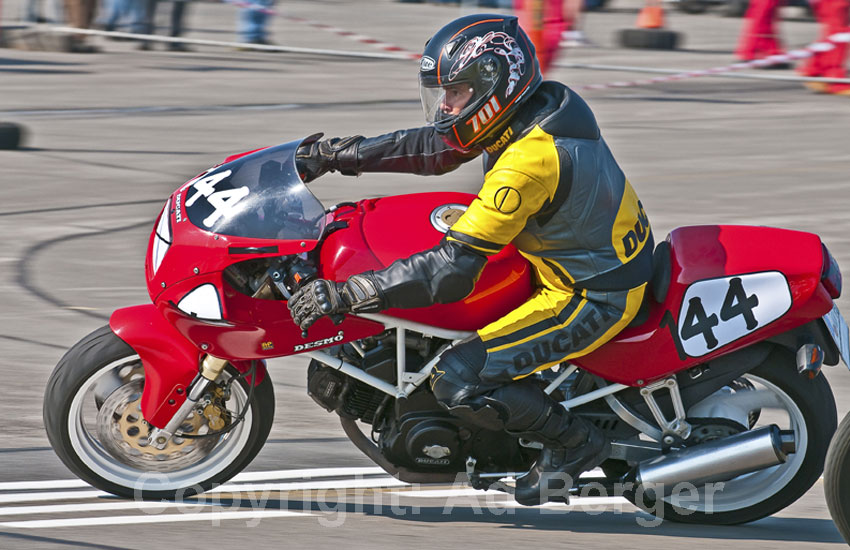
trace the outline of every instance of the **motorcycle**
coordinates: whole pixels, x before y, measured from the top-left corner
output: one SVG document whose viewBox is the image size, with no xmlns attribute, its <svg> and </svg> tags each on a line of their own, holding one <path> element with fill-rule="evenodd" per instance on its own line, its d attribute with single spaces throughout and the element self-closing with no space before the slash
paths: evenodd
<svg viewBox="0 0 850 550">
<path fill-rule="evenodd" d="M 294 159 L 300 140 L 231 157 L 182 185 L 167 200 L 150 237 L 144 266 L 151 303 L 115 310 L 107 325 L 83 338 L 64 355 L 50 377 L 45 395 L 44 422 L 52 448 L 71 471 L 93 486 L 125 498 L 168 499 L 209 490 L 243 470 L 262 447 L 270 431 L 276 401 L 265 359 L 295 355 L 309 358 L 307 392 L 320 406 L 338 415 L 345 434 L 368 457 L 393 476 L 410 483 L 454 482 L 460 474 L 475 488 L 511 491 L 511 479 L 529 470 L 541 446 L 506 433 L 481 429 L 454 417 L 438 404 L 425 381 L 443 353 L 458 341 L 521 305 L 535 289 L 530 263 L 511 245 L 490 258 L 472 294 L 458 303 L 321 319 L 304 334 L 291 320 L 285 302 L 298 287 L 318 276 L 339 281 L 436 245 L 476 196 L 463 193 L 422 193 L 346 202 L 326 209 L 301 180 Z M 568 409 L 596 424 L 612 441 L 611 456 L 601 465 L 602 476 L 581 478 L 572 491 L 614 491 L 661 518 L 690 523 L 733 524 L 752 521 L 779 511 L 801 497 L 822 474 L 826 450 L 837 423 L 834 399 L 820 366 L 848 362 L 847 325 L 833 302 L 843 286 L 838 265 L 816 234 L 774 228 L 713 225 L 676 228 L 654 251 L 654 273 L 638 317 L 614 339 L 592 353 L 533 376 L 538 383 Z M 624 243 L 647 238 L 640 221 L 623 235 Z M 563 350 L 539 347 L 533 359 L 541 363 Z"/>
</svg>

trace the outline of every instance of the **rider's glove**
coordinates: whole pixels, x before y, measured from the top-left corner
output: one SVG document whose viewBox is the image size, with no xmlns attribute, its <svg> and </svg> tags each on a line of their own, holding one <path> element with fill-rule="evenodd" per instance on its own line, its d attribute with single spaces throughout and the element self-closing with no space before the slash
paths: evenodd
<svg viewBox="0 0 850 550">
<path fill-rule="evenodd" d="M 358 175 L 357 167 L 357 152 L 358 144 L 365 138 L 361 136 L 352 136 L 341 138 L 330 138 L 326 140 L 320 140 L 323 134 L 319 133 L 306 138 L 298 148 L 296 152 L 296 167 L 305 183 L 309 183 L 329 171 L 339 171 L 345 175 Z"/>
<path fill-rule="evenodd" d="M 343 314 L 350 312 L 377 312 L 384 308 L 384 302 L 382 294 L 371 272 L 352 276 L 344 283 L 336 283 L 332 281 L 321 279 L 314 280 L 301 288 L 293 294 L 288 303 L 290 313 L 295 323 L 304 331 L 323 316 L 330 316 L 334 323 L 339 324 L 343 318 Z"/>
</svg>

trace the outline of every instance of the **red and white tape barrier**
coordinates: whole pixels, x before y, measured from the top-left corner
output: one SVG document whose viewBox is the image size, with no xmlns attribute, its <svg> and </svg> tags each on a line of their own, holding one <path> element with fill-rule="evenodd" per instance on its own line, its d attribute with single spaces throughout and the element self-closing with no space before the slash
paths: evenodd
<svg viewBox="0 0 850 550">
<path fill-rule="evenodd" d="M 831 35 L 824 40 L 815 42 L 805 47 L 762 59 L 706 69 L 682 71 L 630 66 L 617 66 L 575 63 L 554 63 L 556 67 L 562 68 L 632 72 L 664 73 L 664 76 L 637 80 L 624 80 L 607 83 L 576 86 L 577 90 L 595 90 L 641 86 L 701 77 L 717 77 L 783 81 L 816 82 L 850 84 L 850 78 L 833 78 L 781 75 L 736 74 L 737 71 L 752 68 L 758 68 L 810 58 L 814 55 L 834 49 L 837 45 L 850 43 L 850 31 Z M 242 0 L 221 0 L 237 7 L 257 10 L 267 14 L 310 26 L 361 43 L 380 49 L 385 53 L 293 47 L 170 37 L 63 27 L 51 27 L 51 31 L 56 32 L 121 37 L 141 40 L 239 48 L 244 49 L 290 53 L 327 55 L 338 57 L 417 60 L 421 55 L 377 39 L 328 24 L 300 17 L 283 14 L 271 8 Z"/>
</svg>

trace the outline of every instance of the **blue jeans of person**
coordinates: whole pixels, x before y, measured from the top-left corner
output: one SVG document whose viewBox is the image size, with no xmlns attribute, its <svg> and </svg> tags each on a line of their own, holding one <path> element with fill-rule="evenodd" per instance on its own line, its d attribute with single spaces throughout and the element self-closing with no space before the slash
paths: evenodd
<svg viewBox="0 0 850 550">
<path fill-rule="evenodd" d="M 240 39 L 244 42 L 255 43 L 266 42 L 267 38 L 266 25 L 269 15 L 260 10 L 248 7 L 240 8 L 239 19 L 239 33 Z M 252 4 L 266 8 L 270 8 L 274 5 L 274 0 L 250 0 Z"/>
</svg>

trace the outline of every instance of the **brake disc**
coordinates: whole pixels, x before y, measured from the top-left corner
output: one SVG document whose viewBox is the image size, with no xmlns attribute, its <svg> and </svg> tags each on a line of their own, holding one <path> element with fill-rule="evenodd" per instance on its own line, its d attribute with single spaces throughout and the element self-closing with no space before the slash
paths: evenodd
<svg viewBox="0 0 850 550">
<path fill-rule="evenodd" d="M 103 403 L 97 415 L 97 429 L 100 442 L 115 459 L 129 466 L 145 471 L 168 472 L 180 470 L 198 462 L 207 456 L 219 441 L 219 437 L 192 439 L 173 436 L 164 449 L 158 449 L 150 445 L 148 441 L 152 427 L 144 419 L 141 412 L 141 397 L 144 380 L 135 379 L 113 391 Z M 192 435 L 202 435 L 210 430 L 205 416 L 193 411 L 178 429 L 182 433 Z"/>
</svg>

